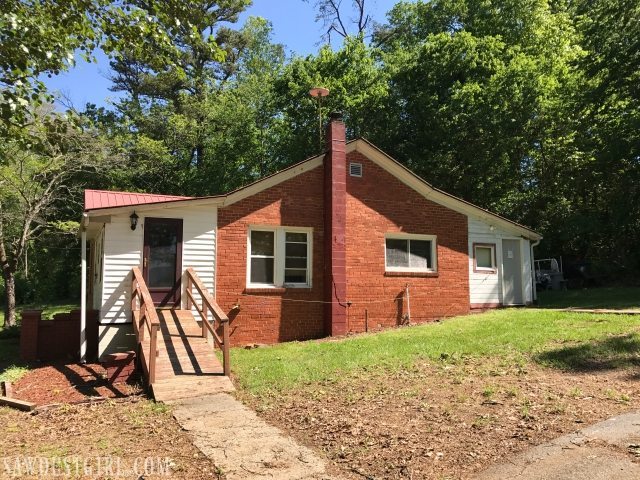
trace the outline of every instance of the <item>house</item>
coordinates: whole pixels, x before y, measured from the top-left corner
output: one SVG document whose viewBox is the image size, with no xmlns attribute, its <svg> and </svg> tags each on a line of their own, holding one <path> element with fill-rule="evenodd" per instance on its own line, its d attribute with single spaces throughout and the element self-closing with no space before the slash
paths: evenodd
<svg viewBox="0 0 640 480">
<path fill-rule="evenodd" d="M 195 309 L 204 296 L 210 299 L 212 313 L 228 317 L 228 342 L 237 345 L 311 339 L 437 319 L 500 306 L 529 304 L 534 300 L 533 249 L 542 237 L 532 230 L 434 188 L 363 138 L 346 142 L 344 122 L 333 114 L 327 129 L 327 151 L 226 195 L 196 198 L 87 190 L 82 224 L 83 254 L 82 343 L 86 343 L 86 311 L 98 310 L 99 356 L 134 348 L 132 309 L 151 311 L 148 307 L 132 306 L 132 291 L 144 297 L 140 286 L 143 282 L 155 307 L 199 314 Z M 201 288 L 191 294 L 195 281 Z"/>
</svg>

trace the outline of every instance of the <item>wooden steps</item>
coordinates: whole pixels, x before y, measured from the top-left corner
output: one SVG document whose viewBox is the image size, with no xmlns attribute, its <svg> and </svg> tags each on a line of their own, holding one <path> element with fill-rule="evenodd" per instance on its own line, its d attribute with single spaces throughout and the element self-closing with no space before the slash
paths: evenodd
<svg viewBox="0 0 640 480">
<path fill-rule="evenodd" d="M 156 400 L 169 403 L 176 400 L 232 391 L 234 388 L 229 378 L 224 375 L 222 366 L 215 354 L 213 344 L 202 337 L 202 327 L 194 318 L 191 312 L 187 310 L 168 310 L 160 309 L 157 314 L 160 321 L 160 327 L 157 346 L 158 354 L 156 361 L 156 380 L 152 387 L 152 391 Z M 144 342 L 144 350 L 148 351 L 148 337 Z"/>
</svg>

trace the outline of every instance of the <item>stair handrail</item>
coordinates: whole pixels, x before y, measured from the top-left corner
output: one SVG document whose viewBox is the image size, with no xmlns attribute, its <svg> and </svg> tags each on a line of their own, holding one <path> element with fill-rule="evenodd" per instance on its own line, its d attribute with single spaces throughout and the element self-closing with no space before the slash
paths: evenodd
<svg viewBox="0 0 640 480">
<path fill-rule="evenodd" d="M 229 320 L 227 316 L 204 285 L 192 267 L 186 268 L 186 279 L 187 309 L 191 310 L 192 306 L 199 313 L 202 320 L 202 337 L 207 339 L 207 331 L 211 333 L 215 343 L 221 350 L 223 354 L 223 370 L 225 376 L 230 376 L 229 333 Z M 199 294 L 202 301 L 201 307 L 197 302 L 192 291 L 194 286 Z M 210 324 L 207 311 L 211 311 L 214 319 L 214 325 Z M 217 330 L 222 327 L 222 338 L 219 337 Z"/>
<path fill-rule="evenodd" d="M 142 273 L 138 267 L 133 267 L 132 272 L 131 305 L 132 321 L 138 347 L 137 351 L 143 368 L 146 372 L 149 386 L 155 383 L 156 371 L 156 359 L 158 354 L 157 345 L 157 339 L 160 323 L 155 306 L 150 294 Z M 147 356 L 143 350 L 142 342 L 144 341 L 145 330 L 149 331 L 149 351 Z"/>
</svg>

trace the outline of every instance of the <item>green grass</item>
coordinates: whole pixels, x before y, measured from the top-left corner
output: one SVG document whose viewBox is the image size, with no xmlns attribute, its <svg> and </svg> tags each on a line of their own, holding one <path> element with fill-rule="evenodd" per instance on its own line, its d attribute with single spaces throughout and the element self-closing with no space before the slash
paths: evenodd
<svg viewBox="0 0 640 480">
<path fill-rule="evenodd" d="M 635 308 L 640 309 L 640 287 L 602 287 L 596 288 L 562 291 L 543 291 L 538 293 L 538 300 L 540 308 L 567 308 L 571 307 L 584 308 L 595 308 L 628 309 Z"/>
<path fill-rule="evenodd" d="M 597 315 L 534 309 L 506 309 L 483 314 L 454 318 L 442 322 L 363 335 L 332 341 L 294 342 L 248 350 L 239 348 L 231 349 L 232 368 L 242 388 L 254 394 L 267 394 L 271 391 L 281 391 L 308 383 L 330 381 L 355 370 L 378 369 L 391 370 L 409 366 L 419 359 L 454 361 L 462 357 L 507 356 L 518 362 L 518 357 L 531 356 L 539 362 L 548 365 L 566 369 L 613 368 L 635 362 L 640 346 L 640 336 L 638 332 L 639 317 L 624 315 Z M 593 363 L 606 358 L 606 365 Z"/>
<path fill-rule="evenodd" d="M 21 366 L 12 365 L 5 369 L 0 372 L 0 382 L 2 381 L 15 382 L 24 376 L 29 370 L 28 368 Z"/>
<path fill-rule="evenodd" d="M 67 301 L 62 301 L 58 302 L 54 302 L 46 304 L 41 304 L 21 305 L 17 307 L 18 316 L 22 310 L 31 309 L 43 310 L 43 319 L 51 319 L 55 314 L 59 313 L 68 312 L 75 309 L 79 309 L 79 304 Z M 4 325 L 4 314 L 3 307 L 0 307 L 0 330 Z"/>
</svg>

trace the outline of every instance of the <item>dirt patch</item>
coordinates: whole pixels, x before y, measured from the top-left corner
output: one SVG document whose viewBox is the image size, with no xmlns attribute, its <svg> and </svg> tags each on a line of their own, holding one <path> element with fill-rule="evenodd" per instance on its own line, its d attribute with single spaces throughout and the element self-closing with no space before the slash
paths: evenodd
<svg viewBox="0 0 640 480">
<path fill-rule="evenodd" d="M 542 367 L 520 358 L 458 359 L 447 358 L 440 362 L 419 361 L 413 367 L 390 371 L 380 370 L 362 371 L 322 384 L 316 384 L 273 396 L 259 398 L 240 392 L 241 399 L 254 407 L 268 421 L 278 426 L 303 443 L 324 453 L 348 478 L 466 478 L 489 465 L 517 452 L 622 412 L 640 407 L 640 383 L 631 369 L 598 371 L 594 373 L 567 373 Z"/>
<path fill-rule="evenodd" d="M 36 478 L 25 470 L 25 460 L 30 459 L 47 459 L 50 470 L 56 464 L 59 469 L 65 460 L 72 468 L 68 475 L 63 474 L 59 478 L 142 478 L 217 479 L 221 478 L 213 464 L 195 448 L 186 434 L 172 417 L 171 410 L 164 405 L 145 400 L 134 401 L 121 400 L 92 405 L 67 406 L 32 415 L 0 407 L 0 429 L 3 433 L 3 449 L 0 467 L 0 478 Z M 74 459 L 80 459 L 82 469 L 85 461 L 91 473 L 86 475 L 81 468 L 79 476 L 74 470 Z M 37 478 L 48 478 L 52 476 L 52 469 Z M 17 465 L 23 468 L 21 475 L 15 476 Z M 166 473 L 166 465 L 170 470 L 170 475 Z"/>
<path fill-rule="evenodd" d="M 115 384 L 111 385 L 106 379 L 106 370 L 99 364 L 54 364 L 32 369 L 13 386 L 14 397 L 41 405 L 56 403 L 69 403 L 78 402 L 92 397 L 121 398 L 141 393 L 141 385 L 134 380 L 130 383 Z"/>
</svg>

